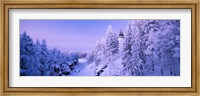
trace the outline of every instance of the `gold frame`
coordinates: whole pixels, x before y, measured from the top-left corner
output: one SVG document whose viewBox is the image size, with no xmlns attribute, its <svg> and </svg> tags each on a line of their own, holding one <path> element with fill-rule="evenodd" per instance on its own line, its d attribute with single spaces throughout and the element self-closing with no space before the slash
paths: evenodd
<svg viewBox="0 0 200 96">
<path fill-rule="evenodd" d="M 113 95 L 165 95 L 182 95 L 180 96 L 187 95 L 200 95 L 200 88 L 199 84 L 200 78 L 199 74 L 200 70 L 199 60 L 196 58 L 199 58 L 199 51 L 200 45 L 198 41 L 200 40 L 199 35 L 199 18 L 198 20 L 199 14 L 199 2 L 198 0 L 182 1 L 140 1 L 126 0 L 124 1 L 120 0 L 114 1 L 116 0 L 89 1 L 91 0 L 81 1 L 72 1 L 74 0 L 66 1 L 56 1 L 58 2 L 50 1 L 44 1 L 46 0 L 40 1 L 35 0 L 27 1 L 12 1 L 4 0 L 2 1 L 0 0 L 1 6 L 1 20 L 2 20 L 0 29 L 1 28 L 2 29 L 0 35 L 0 48 L 1 52 L 0 65 L 1 70 L 0 75 L 2 87 L 1 86 L 2 94 L 3 95 L 13 95 L 11 96 L 20 95 L 25 95 L 23 94 L 32 95 L 37 95 L 41 94 L 46 95 L 56 94 L 61 95 Z M 132 8 L 148 8 L 171 9 L 175 9 L 179 8 L 181 9 L 188 8 L 192 10 L 192 66 L 192 87 L 188 88 L 158 88 L 160 87 L 154 88 L 13 88 L 9 87 L 8 71 L 9 59 L 8 52 L 9 46 L 8 48 L 9 35 L 8 37 L 9 31 L 9 25 L 8 23 L 9 19 L 8 17 L 9 13 L 9 9 L 13 9 L 11 8 L 16 8 L 20 9 L 27 8 L 32 8 L 36 9 L 45 8 L 97 8 L 123 8 L 127 9 Z"/>
</svg>

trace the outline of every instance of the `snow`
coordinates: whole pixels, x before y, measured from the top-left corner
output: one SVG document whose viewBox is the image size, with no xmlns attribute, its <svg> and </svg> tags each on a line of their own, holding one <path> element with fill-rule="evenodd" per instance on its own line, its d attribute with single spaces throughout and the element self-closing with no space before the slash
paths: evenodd
<svg viewBox="0 0 200 96">
<path fill-rule="evenodd" d="M 101 70 L 106 66 L 104 65 L 100 65 L 96 67 L 94 63 L 91 64 L 87 63 L 87 59 L 85 58 L 79 58 L 79 63 L 75 68 L 75 69 L 70 76 L 93 76 L 98 75 L 95 73 Z M 122 70 L 123 66 L 121 63 L 122 59 L 122 57 L 119 57 L 118 60 L 117 58 L 113 64 L 109 64 L 103 71 L 101 75 L 102 76 L 120 76 L 121 73 L 120 73 L 123 69 Z"/>
<path fill-rule="evenodd" d="M 87 65 L 88 67 L 87 59 L 85 58 L 80 58 L 78 59 L 79 63 L 75 66 L 75 68 L 71 73 L 70 75 L 72 76 L 76 76 L 82 74 L 82 75 L 86 74 L 84 73 L 85 71 L 84 69 L 84 72 L 82 71 L 84 67 L 85 68 Z M 87 75 L 87 72 L 86 73 Z"/>
<path fill-rule="evenodd" d="M 122 58 L 123 57 L 118 57 L 114 62 L 108 65 L 108 66 L 101 75 L 102 76 L 121 76 L 121 72 L 123 71 Z"/>
<path fill-rule="evenodd" d="M 52 49 L 48 49 L 47 45 L 45 40 L 33 42 L 32 38 L 24 32 L 24 33 L 20 35 L 20 75 L 23 76 L 180 76 L 180 20 L 132 20 L 128 22 L 127 29 L 124 33 L 124 38 L 118 38 L 117 34 L 113 30 L 113 28 L 110 24 L 108 27 L 105 35 L 102 39 L 97 41 L 93 49 L 87 53 L 83 52 L 71 52 L 73 51 L 62 52 L 56 48 Z"/>
<path fill-rule="evenodd" d="M 78 61 L 79 59 L 79 64 L 75 67 L 75 71 L 74 69 L 70 75 L 71 76 L 95 76 L 95 68 L 96 68 L 94 63 L 88 64 L 90 63 L 88 63 L 86 58 L 79 58 Z"/>
</svg>

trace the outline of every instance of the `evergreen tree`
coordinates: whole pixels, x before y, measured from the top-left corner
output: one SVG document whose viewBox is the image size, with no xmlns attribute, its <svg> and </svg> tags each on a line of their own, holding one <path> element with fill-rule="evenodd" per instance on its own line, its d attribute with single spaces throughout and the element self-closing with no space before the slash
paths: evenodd
<svg viewBox="0 0 200 96">
<path fill-rule="evenodd" d="M 133 34 L 132 33 L 131 24 L 128 24 L 128 30 L 125 34 L 125 36 L 123 46 L 124 47 L 123 50 L 122 64 L 124 68 L 122 75 L 132 75 L 133 72 L 131 66 L 132 68 L 132 63 L 133 63 L 131 59 L 132 59 L 133 54 L 132 53 L 132 45 L 131 41 L 132 43 Z"/>
<path fill-rule="evenodd" d="M 106 58 L 105 58 L 107 62 L 107 64 L 111 62 L 113 59 L 114 61 L 114 59 L 116 55 L 119 51 L 118 47 L 119 49 L 119 44 L 118 39 L 116 33 L 113 32 L 113 29 L 111 25 L 109 25 L 106 33 L 105 44 L 105 52 Z"/>
<path fill-rule="evenodd" d="M 34 45 L 32 39 L 31 40 L 30 36 L 27 35 L 25 31 L 24 33 L 20 35 L 20 75 L 34 75 L 34 71 L 33 73 L 34 67 L 34 53 L 35 55 L 34 49 Z"/>
<path fill-rule="evenodd" d="M 40 65 L 41 51 L 41 45 L 38 39 L 37 40 L 35 45 L 34 43 L 34 50 L 35 54 L 34 55 L 34 70 L 32 72 L 36 73 L 33 75 L 40 76 L 41 74 L 40 70 L 39 72 Z"/>
<path fill-rule="evenodd" d="M 179 21 L 171 20 L 162 20 L 164 21 L 160 22 L 162 33 L 161 31 L 158 35 L 158 39 L 160 40 L 157 40 L 156 45 L 157 45 L 156 48 L 157 49 L 156 52 L 159 57 L 160 64 L 161 68 L 161 75 L 180 75 L 180 60 L 179 55 L 180 57 L 179 51 L 180 53 L 180 38 L 179 40 L 180 34 Z M 179 56 L 178 54 L 177 56 L 174 55 L 178 52 Z M 174 58 L 177 57 L 179 58 Z"/>
<path fill-rule="evenodd" d="M 50 75 L 50 67 L 48 63 L 49 57 L 49 51 L 46 44 L 46 42 L 43 38 L 41 45 L 41 49 L 40 54 L 41 54 L 40 61 L 40 71 L 42 76 L 46 76 Z"/>
<path fill-rule="evenodd" d="M 103 42 L 99 41 L 97 41 L 95 49 L 95 55 L 94 53 L 95 56 L 95 60 L 94 61 L 96 65 L 97 66 L 103 62 L 105 58 L 104 54 L 104 50 L 105 51 Z"/>
</svg>

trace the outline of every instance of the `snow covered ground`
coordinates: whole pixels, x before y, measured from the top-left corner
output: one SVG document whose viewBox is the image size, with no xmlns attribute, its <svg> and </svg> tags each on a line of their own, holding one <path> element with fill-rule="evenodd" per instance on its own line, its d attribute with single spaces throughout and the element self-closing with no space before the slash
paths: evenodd
<svg viewBox="0 0 200 96">
<path fill-rule="evenodd" d="M 111 64 L 110 64 L 107 66 L 106 67 L 102 65 L 97 66 L 96 67 L 94 63 L 88 64 L 90 63 L 88 63 L 86 58 L 79 58 L 79 64 L 76 64 L 78 65 L 74 67 L 76 68 L 71 72 L 70 76 L 95 76 L 97 75 L 97 71 L 98 73 L 101 69 L 102 72 L 98 75 L 103 76 L 120 76 L 121 73 L 123 69 L 123 65 L 121 64 L 122 58 L 120 57 L 118 58 Z"/>
<path fill-rule="evenodd" d="M 78 59 L 79 61 L 79 65 L 78 63 L 76 67 L 75 65 L 75 69 L 71 72 L 70 76 L 83 76 L 90 75 L 94 75 L 94 70 L 91 69 L 94 69 L 94 66 L 91 66 L 94 64 L 90 64 L 88 63 L 86 58 L 80 58 Z"/>
</svg>

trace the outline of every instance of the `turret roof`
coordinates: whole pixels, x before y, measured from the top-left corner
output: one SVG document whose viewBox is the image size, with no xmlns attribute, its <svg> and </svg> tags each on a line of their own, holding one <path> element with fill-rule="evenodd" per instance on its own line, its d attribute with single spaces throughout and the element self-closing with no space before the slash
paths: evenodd
<svg viewBox="0 0 200 96">
<path fill-rule="evenodd" d="M 118 37 L 119 38 L 124 38 L 124 35 L 121 29 Z"/>
</svg>

